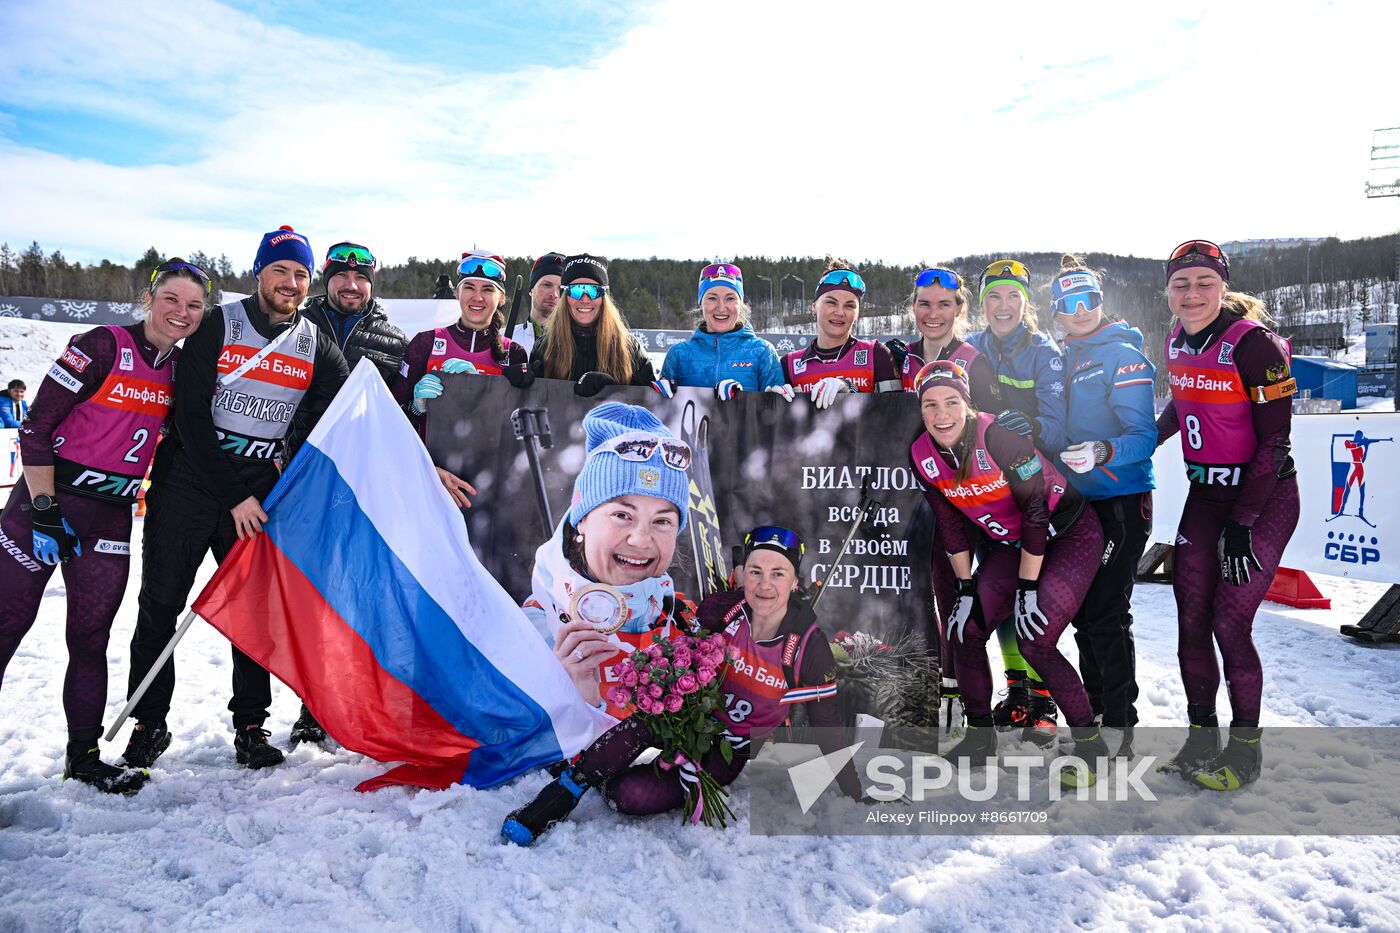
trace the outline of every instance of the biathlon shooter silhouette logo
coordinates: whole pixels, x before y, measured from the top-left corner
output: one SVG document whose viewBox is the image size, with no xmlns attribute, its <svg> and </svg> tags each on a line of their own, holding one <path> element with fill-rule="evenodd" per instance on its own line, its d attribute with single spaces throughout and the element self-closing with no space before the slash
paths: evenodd
<svg viewBox="0 0 1400 933">
<path fill-rule="evenodd" d="M 1326 520 L 1330 522 L 1344 516 L 1357 518 L 1373 529 L 1378 526 L 1365 517 L 1367 484 L 1366 473 L 1366 462 L 1372 444 L 1393 442 L 1393 438 L 1369 438 L 1359 429 L 1352 434 L 1337 433 L 1332 435 L 1331 443 L 1332 515 Z M 1354 493 L 1355 514 L 1347 513 L 1347 505 L 1352 502 Z"/>
</svg>

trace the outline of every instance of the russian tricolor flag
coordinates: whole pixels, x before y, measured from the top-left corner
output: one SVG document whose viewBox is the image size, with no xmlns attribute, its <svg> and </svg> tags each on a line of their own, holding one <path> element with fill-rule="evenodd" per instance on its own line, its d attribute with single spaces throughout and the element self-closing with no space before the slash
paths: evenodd
<svg viewBox="0 0 1400 933">
<path fill-rule="evenodd" d="M 370 363 L 362 360 L 263 505 L 270 518 L 263 533 L 235 547 L 193 606 L 197 613 L 301 696 L 320 723 L 344 746 L 380 761 L 407 763 L 358 786 L 363 791 L 399 783 L 440 789 L 459 782 L 481 787 L 495 786 L 531 768 L 574 755 L 616 721 L 583 702 L 565 671 L 511 598 L 478 562 L 459 511 L 441 485 L 426 450 Z"/>
</svg>

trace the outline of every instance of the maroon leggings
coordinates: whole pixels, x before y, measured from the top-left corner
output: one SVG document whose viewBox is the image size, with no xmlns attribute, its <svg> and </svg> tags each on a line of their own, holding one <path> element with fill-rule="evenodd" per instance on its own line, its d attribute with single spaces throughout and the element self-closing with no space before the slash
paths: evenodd
<svg viewBox="0 0 1400 933">
<path fill-rule="evenodd" d="M 61 565 L 66 592 L 66 636 L 69 659 L 63 690 L 63 703 L 70 732 L 101 727 L 107 699 L 107 645 L 111 627 L 124 595 L 130 562 L 129 545 L 132 526 L 131 504 L 111 503 L 59 493 L 64 515 L 80 540 L 83 554 Z M 45 588 L 56 568 L 33 558 L 33 530 L 29 512 L 22 509 L 31 498 L 23 480 L 14 488 L 0 518 L 0 638 L 0 685 L 12 656 L 36 620 Z"/>
<path fill-rule="evenodd" d="M 1018 636 L 1017 643 L 1024 658 L 1034 667 L 1072 727 L 1092 724 L 1092 707 L 1075 667 L 1057 650 L 1058 639 L 1078 611 L 1099 567 L 1103 546 L 1102 528 L 1096 512 L 1087 506 L 1069 530 L 1050 540 L 1039 577 L 1038 606 L 1048 620 L 1045 632 L 1031 641 Z M 967 623 L 962 641 L 952 640 L 950 645 L 957 664 L 957 675 L 965 708 L 970 716 L 990 716 L 992 682 L 986 647 L 997 622 L 1011 617 L 1019 575 L 1020 549 L 999 544 L 988 547 L 976 570 L 979 610 Z"/>
<path fill-rule="evenodd" d="M 662 770 L 655 764 L 637 765 L 632 764 L 643 751 L 657 745 L 653 732 L 640 716 L 630 716 L 601 736 L 580 755 L 575 765 L 592 787 L 601 788 L 606 798 L 618 812 L 635 815 L 655 814 L 682 807 L 685 791 L 677 770 Z M 737 778 L 747 760 L 747 752 L 735 748 L 731 762 L 724 761 L 719 744 L 727 739 L 718 738 L 701 761 L 701 767 L 721 785 L 727 785 Z"/>
<path fill-rule="evenodd" d="M 1257 722 L 1260 715 L 1263 669 L 1251 635 L 1254 617 L 1273 580 L 1282 555 L 1298 521 L 1300 509 L 1296 477 L 1281 479 L 1252 527 L 1252 548 L 1264 571 L 1252 571 L 1250 582 L 1237 588 L 1222 578 L 1218 543 L 1234 502 L 1208 499 L 1193 486 L 1183 509 L 1174 554 L 1174 588 L 1178 609 L 1178 658 L 1188 704 L 1215 708 L 1221 673 L 1215 650 L 1218 644 L 1234 721 Z"/>
</svg>

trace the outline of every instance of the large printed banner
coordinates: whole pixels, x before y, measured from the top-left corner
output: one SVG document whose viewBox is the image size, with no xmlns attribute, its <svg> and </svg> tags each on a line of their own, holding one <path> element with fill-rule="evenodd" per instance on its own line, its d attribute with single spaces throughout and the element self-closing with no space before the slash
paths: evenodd
<svg viewBox="0 0 1400 933">
<path fill-rule="evenodd" d="M 1400 433 L 1400 413 L 1349 413 L 1297 416 L 1291 422 L 1292 455 L 1297 469 L 1301 508 L 1299 524 L 1281 561 L 1286 567 L 1384 583 L 1400 582 Z M 1153 460 L 1156 477 L 1154 540 L 1171 544 L 1188 488 L 1179 440 L 1175 437 L 1159 448 Z"/>
<path fill-rule="evenodd" d="M 444 395 L 430 404 L 427 445 L 435 463 L 473 483 L 479 494 L 466 514 L 471 540 L 483 564 L 516 600 L 529 596 L 536 549 L 554 533 L 541 514 L 540 495 L 547 502 L 552 523 L 564 519 L 575 479 L 584 462 L 583 415 L 604 400 L 644 405 L 693 448 L 690 520 L 670 571 L 680 592 L 695 601 L 715 590 L 733 569 L 733 549 L 745 531 L 759 524 L 781 524 L 799 532 L 808 546 L 802 572 L 808 585 L 825 579 L 858 515 L 863 479 L 870 477 L 868 496 L 878 502 L 851 542 L 819 604 L 818 613 L 826 630 L 863 630 L 883 637 L 915 632 L 927 637 L 932 610 L 930 567 L 932 515 L 907 464 L 909 446 L 922 428 L 912 394 L 844 395 L 828 411 L 818 411 L 805 396 L 790 403 L 772 394 L 747 394 L 727 403 L 715 400 L 712 392 L 683 388 L 669 401 L 650 389 L 614 387 L 589 400 L 575 397 L 572 383 L 542 379 L 523 392 L 502 379 L 447 379 Z"/>
</svg>

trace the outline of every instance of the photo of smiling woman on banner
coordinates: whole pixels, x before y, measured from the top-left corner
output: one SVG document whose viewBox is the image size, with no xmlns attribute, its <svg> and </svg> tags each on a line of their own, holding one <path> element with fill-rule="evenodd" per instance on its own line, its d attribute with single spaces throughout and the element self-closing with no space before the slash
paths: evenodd
<svg viewBox="0 0 1400 933">
<path fill-rule="evenodd" d="M 1263 671 L 1252 637 L 1253 619 L 1271 583 L 1300 514 L 1299 491 L 1291 453 L 1291 397 L 1296 391 L 1289 343 L 1268 329 L 1264 304 L 1257 298 L 1229 290 L 1230 266 L 1225 252 L 1211 241 L 1191 240 L 1175 248 L 1167 262 L 1166 298 L 1176 322 L 1165 344 L 1172 399 L 1157 420 L 1159 445 L 1180 432 L 1189 486 L 1174 550 L 1174 586 L 1178 611 L 1178 653 L 1191 726 L 1188 740 L 1168 766 L 1189 781 L 1216 791 L 1234 791 L 1257 780 L 1262 764 L 1260 717 Z M 1232 716 L 1228 744 L 1221 750 L 1215 703 L 1221 677 L 1215 646 L 1219 645 Z"/>
<path fill-rule="evenodd" d="M 548 643 L 586 701 L 621 717 L 626 711 L 606 701 L 608 687 L 614 685 L 609 666 L 622 652 L 649 645 L 657 632 L 666 637 L 693 629 L 693 608 L 675 590 L 669 570 L 688 517 L 691 450 L 646 408 L 608 401 L 592 409 L 582 420 L 587 440 L 584 465 L 575 482 L 570 509 L 553 534 L 536 552 L 531 595 L 524 604 L 525 613 Z"/>
</svg>

